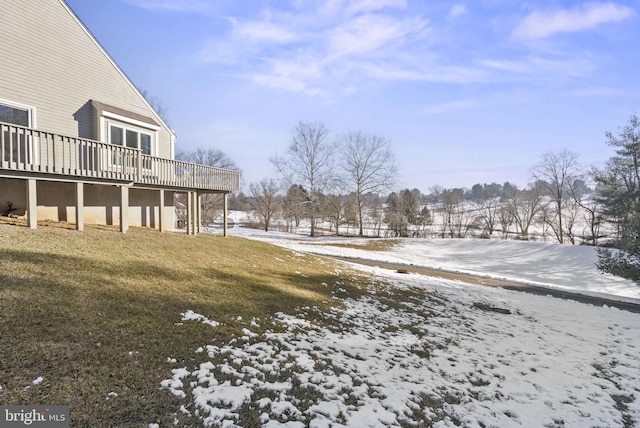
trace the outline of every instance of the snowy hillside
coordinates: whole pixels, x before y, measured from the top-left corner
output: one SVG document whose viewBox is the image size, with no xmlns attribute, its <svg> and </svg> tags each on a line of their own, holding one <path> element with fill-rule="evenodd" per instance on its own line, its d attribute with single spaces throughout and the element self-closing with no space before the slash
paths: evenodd
<svg viewBox="0 0 640 428">
<path fill-rule="evenodd" d="M 598 307 L 572 301 L 418 275 L 360 266 L 374 276 L 366 294 L 356 299 L 348 296 L 338 273 L 335 284 L 319 283 L 318 287 L 328 288 L 344 309 L 321 313 L 316 307 L 292 308 L 290 312 L 268 320 L 253 319 L 240 337 L 222 345 L 205 344 L 192 352 L 199 363 L 177 364 L 161 385 L 182 401 L 180 412 L 200 418 L 206 426 L 245 426 L 243 408 L 259 408 L 261 426 L 290 428 L 431 426 L 438 427 L 631 427 L 640 422 L 640 315 L 608 307 Z M 634 298 L 639 296 L 630 283 L 597 274 L 592 266 L 593 248 L 498 241 L 408 240 L 390 252 L 373 253 L 333 245 L 346 242 L 338 238 L 313 239 L 235 228 L 232 233 L 271 242 L 299 251 L 373 258 L 442 267 L 544 284 Z M 219 322 L 187 311 L 181 315 L 183 322 L 205 322 L 215 330 Z"/>
<path fill-rule="evenodd" d="M 292 249 L 326 255 L 371 259 L 383 262 L 395 262 L 467 273 L 549 287 L 555 287 L 593 295 L 600 295 L 610 298 L 640 300 L 640 288 L 631 281 L 602 273 L 596 269 L 595 264 L 597 257 L 595 248 L 588 246 L 564 245 L 526 241 L 470 239 L 409 239 L 399 240 L 400 244 L 390 251 L 379 252 L 334 246 L 330 244 L 343 243 L 357 244 L 366 241 L 361 239 L 330 237 L 310 238 L 298 235 L 274 232 L 266 232 L 244 228 L 235 228 L 230 230 L 232 234 L 265 241 Z"/>
</svg>

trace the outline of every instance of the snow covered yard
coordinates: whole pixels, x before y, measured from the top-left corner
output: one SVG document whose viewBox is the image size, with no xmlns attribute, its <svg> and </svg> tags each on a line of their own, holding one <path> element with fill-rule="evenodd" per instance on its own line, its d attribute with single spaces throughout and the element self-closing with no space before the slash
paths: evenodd
<svg viewBox="0 0 640 428">
<path fill-rule="evenodd" d="M 297 251 L 334 256 L 369 259 L 384 262 L 411 264 L 424 267 L 441 269 L 553 288 L 560 288 L 590 295 L 640 302 L 640 287 L 628 280 L 602 273 L 595 268 L 597 256 L 594 246 L 562 245 L 541 242 L 492 239 L 357 239 L 332 236 L 317 238 L 284 233 L 270 233 L 244 228 L 234 228 L 231 232 L 236 235 L 267 242 Z M 396 245 L 383 251 L 367 251 L 358 247 L 370 242 L 386 242 Z"/>
<path fill-rule="evenodd" d="M 193 350 L 194 362 L 177 362 L 166 356 L 173 368 L 161 385 L 182 401 L 175 421 L 196 421 L 206 426 L 328 427 L 333 426 L 456 426 L 489 427 L 634 426 L 640 422 L 640 315 L 605 307 L 596 307 L 569 301 L 415 275 L 405 275 L 383 269 L 360 267 L 371 275 L 365 295 L 350 297 L 338 275 L 335 284 L 319 283 L 333 292 L 337 309 L 325 313 L 314 307 L 293 308 L 273 319 L 249 320 L 240 336 L 224 344 L 205 343 Z M 180 330 L 186 323 L 201 322 L 211 326 L 213 335 L 220 322 L 185 310 L 175 328 Z M 557 279 L 569 274 L 567 270 L 579 270 L 575 260 L 562 264 L 563 257 L 549 258 Z M 304 245 L 291 239 L 286 246 Z M 403 257 L 397 251 L 391 257 Z"/>
</svg>

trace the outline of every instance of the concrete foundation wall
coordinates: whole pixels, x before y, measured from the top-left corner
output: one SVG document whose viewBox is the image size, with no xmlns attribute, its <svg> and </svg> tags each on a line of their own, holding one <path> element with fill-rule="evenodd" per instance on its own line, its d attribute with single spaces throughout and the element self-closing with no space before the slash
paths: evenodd
<svg viewBox="0 0 640 428">
<path fill-rule="evenodd" d="M 5 213 L 8 208 L 8 204 L 10 201 L 15 209 L 18 209 L 12 213 L 20 216 L 25 215 L 27 205 L 26 192 L 26 180 L 15 180 L 3 178 L 0 178 L 0 214 L 5 215 Z"/>
<path fill-rule="evenodd" d="M 159 190 L 154 190 L 130 188 L 129 193 L 129 226 L 138 226 L 159 229 L 159 210 L 163 209 L 165 230 L 175 230 L 174 192 L 165 191 L 165 207 L 159 207 Z M 76 183 L 45 181 L 39 180 L 36 185 L 37 197 L 37 219 L 42 220 L 48 220 L 75 223 L 76 197 Z M 120 225 L 120 187 L 113 185 L 84 184 L 84 224 L 113 225 Z M 14 208 L 18 209 L 12 213 L 22 217 L 26 214 L 27 200 L 27 180 L 17 179 L 0 178 L 0 213 L 4 214 L 8 207 L 8 202 L 12 202 Z"/>
</svg>

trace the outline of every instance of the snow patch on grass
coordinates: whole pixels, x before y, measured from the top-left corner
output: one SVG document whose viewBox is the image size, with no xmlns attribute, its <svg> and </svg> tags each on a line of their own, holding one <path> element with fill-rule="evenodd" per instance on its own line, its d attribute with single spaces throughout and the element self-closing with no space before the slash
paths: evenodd
<svg viewBox="0 0 640 428">
<path fill-rule="evenodd" d="M 217 327 L 220 326 L 220 323 L 216 321 L 210 320 L 206 317 L 204 315 L 198 314 L 191 310 L 187 310 L 185 313 L 181 313 L 182 319 L 184 321 L 197 321 L 203 324 L 209 325 L 213 327 Z"/>
<path fill-rule="evenodd" d="M 413 426 L 421 423 L 427 426 L 594 426 L 621 426 L 626 421 L 640 421 L 640 407 L 637 397 L 640 386 L 640 316 L 611 308 L 599 308 L 568 301 L 501 290 L 471 286 L 416 275 L 389 277 L 396 285 L 356 300 L 346 298 L 344 309 L 322 313 L 316 308 L 305 308 L 275 317 L 278 327 L 261 333 L 244 334 L 247 339 L 217 346 L 209 344 L 198 354 L 207 359 L 195 367 L 173 369 L 171 378 L 162 381 L 162 387 L 184 400 L 183 407 L 196 409 L 193 414 L 210 427 L 239 423 L 252 415 L 264 426 Z"/>
</svg>

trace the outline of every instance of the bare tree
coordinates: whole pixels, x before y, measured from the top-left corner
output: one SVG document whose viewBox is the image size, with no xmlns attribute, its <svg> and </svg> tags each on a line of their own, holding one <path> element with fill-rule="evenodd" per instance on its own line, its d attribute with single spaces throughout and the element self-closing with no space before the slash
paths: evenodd
<svg viewBox="0 0 640 428">
<path fill-rule="evenodd" d="M 284 217 L 287 223 L 287 231 L 290 232 L 292 224 L 297 228 L 300 224 L 301 220 L 306 217 L 309 210 L 310 200 L 308 193 L 301 185 L 291 185 L 283 199 L 282 204 L 283 217 Z"/>
<path fill-rule="evenodd" d="M 583 209 L 583 218 L 589 229 L 588 235 L 584 237 L 585 240 L 590 241 L 590 245 L 597 246 L 600 235 L 600 229 L 603 219 L 602 207 L 600 201 L 593 199 L 586 201 L 581 201 L 580 205 Z"/>
<path fill-rule="evenodd" d="M 277 209 L 278 202 L 277 197 L 280 187 L 277 181 L 272 178 L 266 178 L 257 183 L 250 183 L 250 191 L 254 201 L 252 204 L 263 221 L 265 231 L 269 231 L 269 226 L 272 218 Z"/>
<path fill-rule="evenodd" d="M 349 229 L 350 226 L 357 227 L 358 225 L 358 221 L 357 208 L 355 203 L 355 199 L 350 195 L 346 198 L 346 203 L 343 210 L 344 212 L 344 221 L 347 225 L 347 233 L 350 234 Z"/>
<path fill-rule="evenodd" d="M 238 168 L 232 159 L 228 157 L 225 153 L 218 149 L 214 148 L 205 149 L 200 148 L 193 150 L 178 150 L 175 156 L 177 160 L 219 168 L 232 169 L 237 170 Z M 220 215 L 223 209 L 223 197 L 219 194 L 203 194 L 201 200 L 202 221 L 205 225 L 216 220 Z M 183 203 L 184 195 L 181 195 L 178 199 Z"/>
<path fill-rule="evenodd" d="M 340 226 L 346 222 L 346 209 L 349 202 L 349 197 L 339 192 L 336 192 L 325 195 L 321 198 L 321 208 L 323 215 L 331 224 L 334 227 L 336 235 L 340 235 Z"/>
<path fill-rule="evenodd" d="M 430 210 L 432 217 L 432 223 L 435 218 L 437 213 L 440 213 L 443 222 L 442 231 L 438 233 L 432 226 L 431 233 L 444 238 L 445 234 L 446 226 L 444 225 L 446 218 L 445 210 L 443 208 L 443 197 L 445 190 L 443 186 L 438 185 L 434 185 L 429 188 L 429 193 L 426 198 L 431 207 Z"/>
<path fill-rule="evenodd" d="M 464 238 L 472 227 L 477 227 L 477 219 L 473 212 L 467 208 L 468 202 L 462 199 L 454 208 L 451 214 L 450 233 L 451 237 Z"/>
<path fill-rule="evenodd" d="M 578 155 L 565 149 L 560 152 L 548 152 L 542 155 L 540 161 L 532 168 L 532 175 L 535 180 L 539 182 L 546 188 L 553 203 L 553 209 L 549 214 L 548 221 L 558 240 L 562 245 L 565 236 L 564 213 L 566 207 L 566 203 L 570 198 L 570 186 L 578 177 L 579 172 L 578 165 Z"/>
<path fill-rule="evenodd" d="M 318 197 L 332 177 L 334 163 L 335 145 L 327 141 L 328 131 L 322 123 L 304 123 L 300 122 L 294 130 L 291 143 L 284 155 L 276 155 L 269 160 L 281 174 L 285 181 L 290 185 L 301 184 L 309 194 L 310 202 L 310 221 L 311 225 L 310 235 L 315 237 L 315 230 L 318 207 Z"/>
<path fill-rule="evenodd" d="M 321 199 L 320 207 L 323 217 L 329 221 L 335 228 L 336 235 L 340 235 L 340 225 L 347 223 L 347 208 L 351 205 L 353 197 L 347 193 L 343 180 L 337 179 L 333 179 L 331 185 L 326 190 Z"/>
<path fill-rule="evenodd" d="M 503 239 L 507 239 L 508 235 L 510 231 L 510 228 L 513 223 L 513 216 L 507 207 L 507 205 L 503 203 L 500 207 L 498 214 L 499 221 L 501 229 L 502 229 Z"/>
<path fill-rule="evenodd" d="M 441 210 L 443 219 L 442 228 L 442 238 L 446 237 L 447 231 L 448 229 L 449 237 L 462 237 L 463 231 L 466 234 L 468 219 L 464 213 L 465 209 L 464 204 L 464 190 L 460 188 L 456 188 L 452 189 L 444 189 L 441 194 L 442 206 L 442 210 Z"/>
<path fill-rule="evenodd" d="M 597 198 L 587 196 L 590 191 L 582 180 L 579 180 L 574 183 L 571 190 L 572 196 L 576 202 L 582 209 L 583 218 L 588 228 L 588 232 L 583 234 L 584 241 L 590 241 L 590 245 L 597 246 L 600 233 L 600 229 L 601 225 L 604 221 L 604 215 L 601 201 Z M 596 168 L 593 168 L 590 173 L 592 177 L 598 172 Z"/>
<path fill-rule="evenodd" d="M 488 185 L 486 183 L 482 185 L 478 183 L 471 188 L 471 191 L 465 194 L 465 198 L 471 198 L 476 206 L 476 210 L 478 214 L 476 220 L 482 228 L 482 237 L 490 237 L 496 229 L 499 219 L 500 197 L 503 192 L 503 186 L 496 183 L 492 183 Z"/>
<path fill-rule="evenodd" d="M 506 189 L 504 197 L 506 201 L 505 206 L 506 210 L 510 213 L 512 219 L 515 221 L 516 227 L 520 234 L 521 239 L 527 240 L 529 236 L 529 228 L 538 214 L 543 210 L 544 206 L 542 202 L 543 189 L 539 185 L 531 184 L 525 189 L 521 190 L 515 185 L 511 185 Z"/>
<path fill-rule="evenodd" d="M 200 148 L 193 150 L 178 150 L 175 156 L 177 160 L 204 165 L 221 168 L 237 170 L 238 168 L 235 163 L 235 162 L 219 149 L 213 148 L 206 149 Z"/>
<path fill-rule="evenodd" d="M 140 93 L 146 100 L 149 104 L 162 119 L 165 123 L 169 124 L 168 117 L 168 109 L 157 96 L 151 94 L 145 89 L 140 89 Z"/>
<path fill-rule="evenodd" d="M 341 137 L 341 162 L 345 177 L 345 184 L 348 190 L 355 195 L 357 207 L 359 227 L 359 236 L 363 236 L 365 195 L 370 193 L 378 194 L 390 188 L 393 184 L 398 172 L 398 166 L 388 141 L 375 135 L 369 135 L 358 132 L 352 132 Z"/>
<path fill-rule="evenodd" d="M 498 197 L 487 197 L 482 198 L 477 201 L 478 211 L 478 219 L 482 225 L 484 232 L 488 238 L 493 234 L 499 220 L 499 213 L 500 205 Z"/>
<path fill-rule="evenodd" d="M 383 199 L 378 195 L 373 195 L 373 197 L 370 197 L 368 203 L 371 209 L 370 217 L 373 222 L 373 229 L 377 237 L 381 237 L 381 230 L 384 220 L 384 216 Z"/>
</svg>

